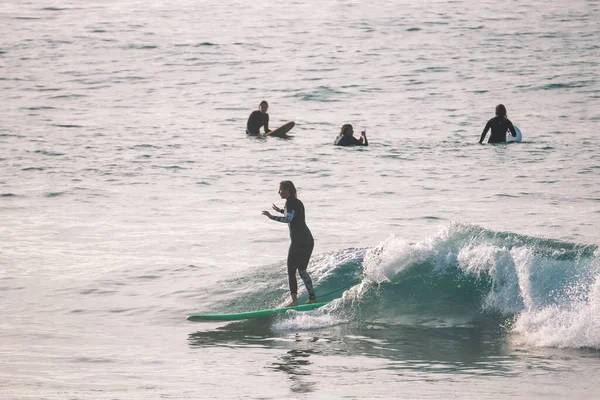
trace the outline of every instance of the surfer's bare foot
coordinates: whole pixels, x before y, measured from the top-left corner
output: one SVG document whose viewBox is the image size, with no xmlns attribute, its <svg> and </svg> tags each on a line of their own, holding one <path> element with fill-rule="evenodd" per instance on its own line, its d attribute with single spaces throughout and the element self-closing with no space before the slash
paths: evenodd
<svg viewBox="0 0 600 400">
<path fill-rule="evenodd" d="M 285 306 L 288 307 L 296 306 L 298 305 L 297 300 L 297 294 L 291 294 L 291 302 Z"/>
<path fill-rule="evenodd" d="M 312 304 L 317 302 L 317 299 L 315 298 L 309 298 L 306 302 L 305 304 Z"/>
</svg>

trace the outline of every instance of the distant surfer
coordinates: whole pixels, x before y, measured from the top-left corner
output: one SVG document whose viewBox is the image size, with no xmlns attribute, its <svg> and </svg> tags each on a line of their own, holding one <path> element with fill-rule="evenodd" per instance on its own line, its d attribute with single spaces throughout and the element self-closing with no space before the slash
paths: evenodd
<svg viewBox="0 0 600 400">
<path fill-rule="evenodd" d="M 305 209 L 303 204 L 297 197 L 297 191 L 292 181 L 281 181 L 278 192 L 282 199 L 286 199 L 284 210 L 273 204 L 272 208 L 276 211 L 283 214 L 283 216 L 277 216 L 271 215 L 269 211 L 262 211 L 262 214 L 273 220 L 289 224 L 291 242 L 288 253 L 287 265 L 291 301 L 287 306 L 297 306 L 297 295 L 298 287 L 296 275 L 297 269 L 309 295 L 308 304 L 316 303 L 316 297 L 311 278 L 307 272 L 307 268 L 314 246 L 314 239 L 310 231 L 305 222 Z"/>
<path fill-rule="evenodd" d="M 270 131 L 268 126 L 269 120 L 269 115 L 267 112 L 269 106 L 268 105 L 267 101 L 263 100 L 259 105 L 258 110 L 253 111 L 250 115 L 247 122 L 246 134 L 256 136 L 260 135 L 260 128 L 264 127 L 265 134 Z"/>
<path fill-rule="evenodd" d="M 498 104 L 495 109 L 495 114 L 496 116 L 488 121 L 480 137 L 479 143 L 482 144 L 487 133 L 491 128 L 491 134 L 488 143 L 499 143 L 506 142 L 506 133 L 510 130 L 512 136 L 516 138 L 517 133 L 511 121 L 507 117 L 507 112 L 506 107 L 502 104 Z"/>
<path fill-rule="evenodd" d="M 353 126 L 350 124 L 344 124 L 341 128 L 339 136 L 334 140 L 334 145 L 343 146 L 351 146 L 355 145 L 362 146 L 368 146 L 368 142 L 366 134 L 366 130 L 362 130 L 360 139 L 355 138 L 353 135 L 354 131 L 353 130 Z"/>
</svg>

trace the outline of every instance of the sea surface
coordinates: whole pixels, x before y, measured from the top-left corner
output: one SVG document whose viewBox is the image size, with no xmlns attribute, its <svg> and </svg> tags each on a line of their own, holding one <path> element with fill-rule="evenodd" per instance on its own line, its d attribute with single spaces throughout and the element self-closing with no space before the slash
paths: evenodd
<svg viewBox="0 0 600 400">
<path fill-rule="evenodd" d="M 2 0 L 0 12 L 0 399 L 598 399 L 600 394 L 600 15 L 599 0 L 545 1 L 329 1 L 101 0 L 85 1 Z M 264 218 L 261 211 L 284 205 L 277 192 L 280 180 L 294 181 L 316 243 L 309 269 L 320 301 L 332 301 L 320 310 L 249 321 L 192 323 L 184 317 L 197 313 L 229 313 L 277 307 L 287 301 L 286 257 L 289 239 L 287 226 Z M 481 132 L 499 102 L 507 106 L 509 119 L 523 131 L 523 143 L 478 145 Z M 262 99 L 268 101 L 271 128 L 295 120 L 289 139 L 246 137 L 245 121 Z M 342 124 L 367 131 L 369 147 L 343 148 L 331 146 Z M 300 301 L 307 296 L 301 283 Z"/>
</svg>

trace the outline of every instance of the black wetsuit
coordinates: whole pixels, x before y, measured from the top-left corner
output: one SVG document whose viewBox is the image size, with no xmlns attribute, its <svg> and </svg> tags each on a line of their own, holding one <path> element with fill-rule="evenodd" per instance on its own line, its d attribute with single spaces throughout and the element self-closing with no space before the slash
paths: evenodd
<svg viewBox="0 0 600 400">
<path fill-rule="evenodd" d="M 287 265 L 290 290 L 291 294 L 297 294 L 297 289 L 296 268 L 305 285 L 310 299 L 316 298 L 310 277 L 306 271 L 314 246 L 314 239 L 310 231 L 305 222 L 305 209 L 303 203 L 298 199 L 294 197 L 288 197 L 283 211 L 284 217 L 270 216 L 271 219 L 289 224 L 291 242 L 288 253 Z"/>
<path fill-rule="evenodd" d="M 488 143 L 499 143 L 506 142 L 506 134 L 509 129 L 513 136 L 517 135 L 514 127 L 512 123 L 508 118 L 496 116 L 488 121 L 481 135 L 480 142 L 481 143 L 485 137 L 486 133 L 491 129 L 491 134 Z"/>
<path fill-rule="evenodd" d="M 264 113 L 259 110 L 254 110 L 250 115 L 248 119 L 247 124 L 246 134 L 251 135 L 260 135 L 260 128 L 264 126 L 265 133 L 269 132 L 268 122 L 269 124 L 269 117 L 268 113 Z"/>
<path fill-rule="evenodd" d="M 349 135 L 340 135 L 334 140 L 334 145 L 343 146 L 351 146 L 355 145 L 364 146 L 368 146 L 368 141 L 365 135 L 364 138 L 364 143 L 359 139 L 358 139 L 353 136 Z"/>
</svg>

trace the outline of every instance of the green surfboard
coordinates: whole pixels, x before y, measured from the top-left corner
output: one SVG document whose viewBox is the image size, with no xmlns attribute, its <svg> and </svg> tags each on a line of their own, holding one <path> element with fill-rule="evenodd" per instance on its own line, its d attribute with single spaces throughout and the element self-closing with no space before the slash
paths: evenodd
<svg viewBox="0 0 600 400">
<path fill-rule="evenodd" d="M 330 302 L 324 302 L 320 303 L 306 304 L 296 306 L 280 308 L 260 310 L 251 312 L 236 313 L 230 314 L 196 314 L 188 315 L 186 319 L 189 321 L 205 321 L 210 320 L 231 321 L 248 319 L 268 317 L 284 313 L 290 310 L 299 311 L 306 311 L 319 308 L 329 303 Z"/>
</svg>

